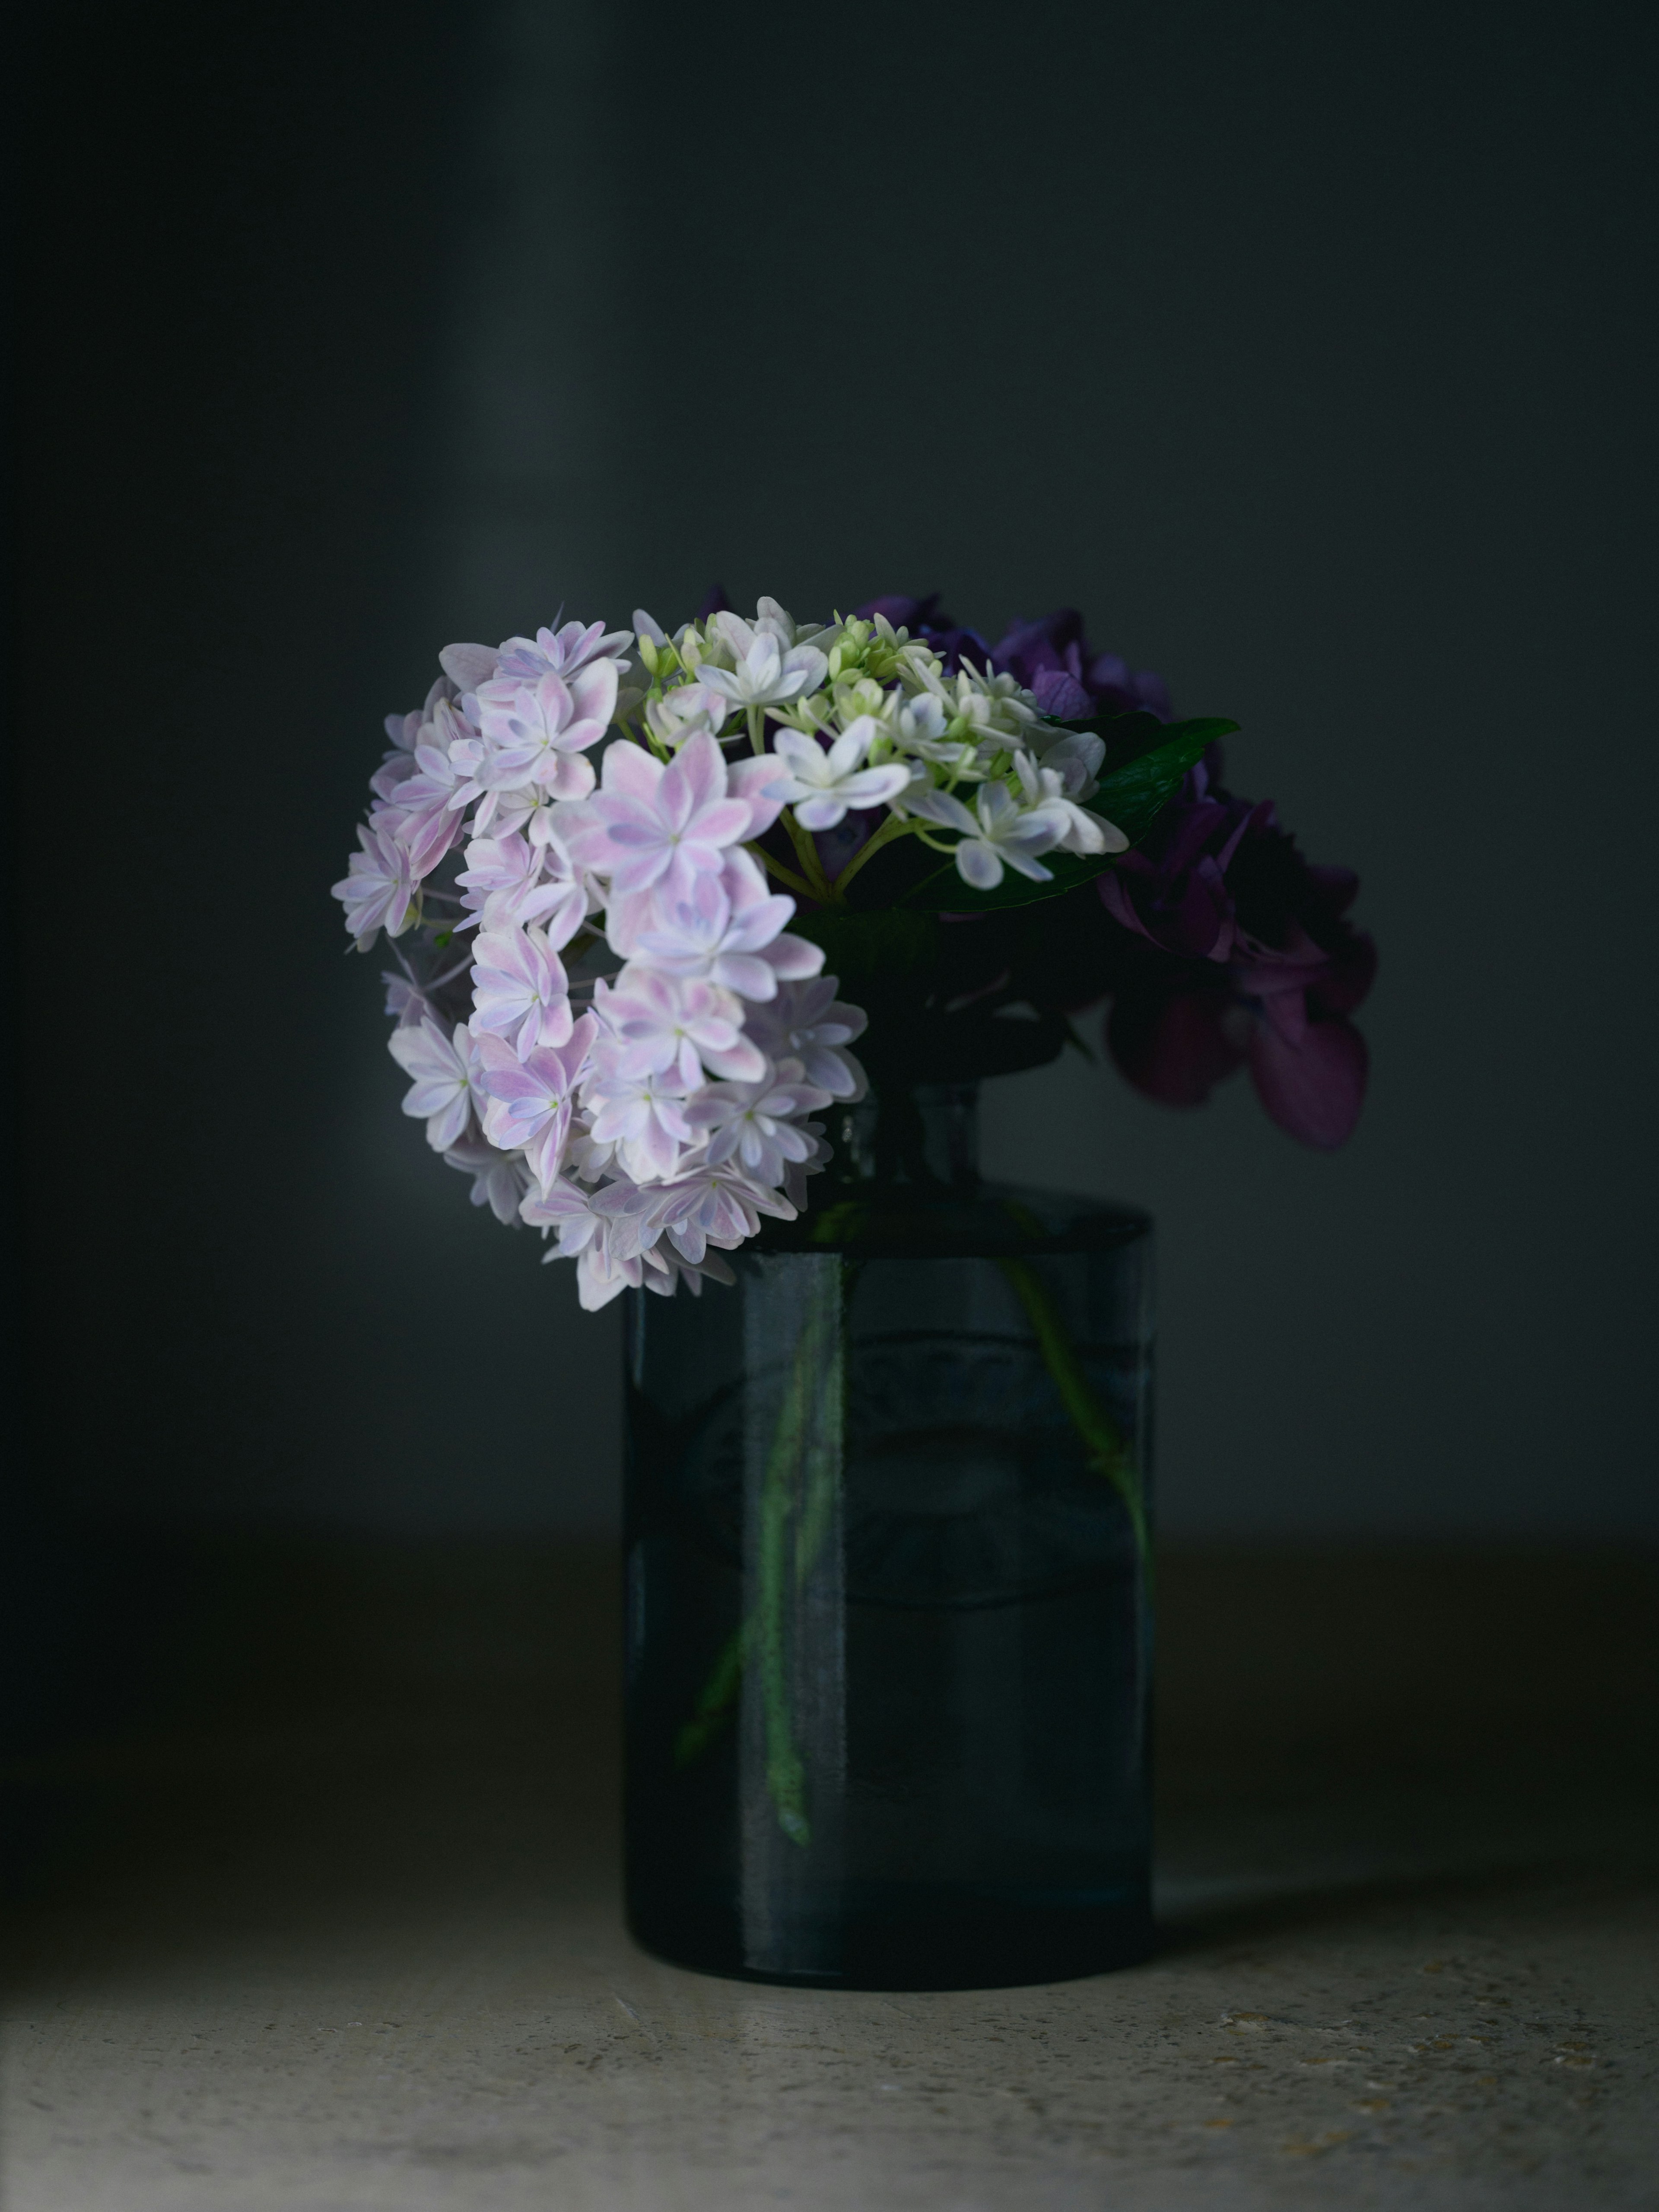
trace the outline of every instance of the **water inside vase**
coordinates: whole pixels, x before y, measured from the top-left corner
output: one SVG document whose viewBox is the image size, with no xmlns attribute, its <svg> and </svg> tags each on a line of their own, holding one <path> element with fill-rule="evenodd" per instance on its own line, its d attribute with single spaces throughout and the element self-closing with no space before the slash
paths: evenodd
<svg viewBox="0 0 1659 2212">
<path fill-rule="evenodd" d="M 629 1813 L 630 1914 L 641 1941 L 686 1963 L 765 1978 L 884 1986 L 956 1986 L 1086 1971 L 1145 1948 L 1147 1837 L 1146 1722 L 1150 1626 L 1146 1552 L 1150 1338 L 1149 1224 L 1134 1212 L 934 1176 L 894 1187 L 856 1180 L 833 1249 L 787 1237 L 738 1258 L 737 1288 L 636 1305 L 630 1343 L 630 1686 Z"/>
</svg>

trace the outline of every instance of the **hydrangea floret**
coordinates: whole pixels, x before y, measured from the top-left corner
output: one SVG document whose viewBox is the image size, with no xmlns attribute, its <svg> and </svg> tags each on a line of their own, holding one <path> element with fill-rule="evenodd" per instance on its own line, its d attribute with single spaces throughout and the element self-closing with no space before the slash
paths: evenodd
<svg viewBox="0 0 1659 2212">
<path fill-rule="evenodd" d="M 830 1158 L 823 1115 L 864 1096 L 866 1007 L 842 1000 L 825 949 L 851 954 L 867 1000 L 890 998 L 884 947 L 903 942 L 918 1008 L 972 1008 L 948 1029 L 958 1060 L 970 1030 L 992 1072 L 1017 1028 L 1027 1065 L 1063 1042 L 1079 916 L 1158 958 L 1202 959 L 1205 1017 L 1255 994 L 1261 1029 L 1306 1065 L 1261 1073 L 1243 1013 L 1194 1074 L 1163 1081 L 1143 960 L 1130 989 L 1131 1076 L 1153 1094 L 1182 1097 L 1248 1056 L 1269 1110 L 1310 1142 L 1340 1141 L 1346 1106 L 1329 1103 L 1330 1072 L 1352 1087 L 1356 972 L 1304 927 L 1287 948 L 1249 930 L 1229 900 L 1232 858 L 1278 830 L 1271 814 L 1218 794 L 1215 745 L 1230 722 L 1172 723 L 1158 683 L 1085 649 L 1074 617 L 1019 626 L 995 648 L 918 602 L 883 601 L 824 624 L 800 623 L 770 598 L 746 620 L 722 604 L 671 635 L 641 611 L 628 631 L 571 622 L 490 647 L 453 644 L 421 709 L 394 716 L 348 875 L 333 888 L 358 951 L 390 940 L 391 1051 L 411 1080 L 404 1109 L 499 1219 L 536 1226 L 574 1267 L 581 1304 L 597 1309 L 631 1285 L 664 1293 L 732 1277 L 723 1255 L 806 1206 L 806 1182 Z M 1030 912 L 1040 901 L 1054 948 L 1054 990 L 1033 977 Z M 897 1035 L 943 1034 L 932 1011 Z M 917 985 L 915 946 L 927 944 L 933 977 Z"/>
</svg>

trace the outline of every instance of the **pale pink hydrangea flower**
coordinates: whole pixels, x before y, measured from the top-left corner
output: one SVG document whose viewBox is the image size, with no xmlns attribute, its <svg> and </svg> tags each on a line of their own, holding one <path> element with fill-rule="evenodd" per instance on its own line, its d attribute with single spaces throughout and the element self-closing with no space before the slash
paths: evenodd
<svg viewBox="0 0 1659 2212">
<path fill-rule="evenodd" d="M 422 711 L 386 720 L 391 749 L 373 780 L 374 805 L 347 878 L 336 889 L 359 945 L 422 924 L 422 949 L 386 980 L 393 1053 L 412 1079 L 405 1110 L 427 1121 L 428 1142 L 471 1181 L 473 1204 L 554 1235 L 556 1255 L 573 1258 L 582 1304 L 598 1308 L 632 1285 L 665 1295 L 732 1277 L 721 1255 L 758 1233 L 763 1215 L 792 1219 L 826 1150 L 812 1111 L 862 1088 L 862 1072 L 843 1049 L 863 1017 L 837 1004 L 817 946 L 786 933 L 795 902 L 772 890 L 745 846 L 778 820 L 790 752 L 804 763 L 796 812 L 872 803 L 867 731 L 828 752 L 806 738 L 728 763 L 713 732 L 740 706 L 750 722 L 824 677 L 824 656 L 775 602 L 763 601 L 754 626 L 723 617 L 714 629 L 738 664 L 676 687 L 647 722 L 670 757 L 653 754 L 625 731 L 639 695 L 618 693 L 625 635 L 574 623 L 491 647 L 450 646 Z M 605 750 L 599 788 L 588 756 L 615 721 L 625 733 Z M 471 959 L 449 953 L 458 932 L 476 930 Z M 558 953 L 580 933 L 568 972 Z"/>
<path fill-rule="evenodd" d="M 863 1097 L 868 1085 L 861 1065 L 845 1048 L 865 1031 L 868 1019 L 861 1009 L 836 1001 L 836 978 L 821 977 L 782 988 L 773 1002 L 750 1012 L 745 1026 L 763 1051 L 776 1061 L 792 1058 L 799 1062 L 807 1082 L 825 1092 L 824 1105 L 832 1098 L 848 1102 Z"/>
<path fill-rule="evenodd" d="M 500 647 L 495 671 L 496 678 L 535 682 L 549 672 L 568 679 L 604 656 L 617 665 L 616 657 L 635 642 L 631 629 L 606 633 L 601 622 L 585 625 L 573 620 L 556 630 L 543 626 L 533 641 L 519 635 L 506 640 Z"/>
<path fill-rule="evenodd" d="M 640 1285 L 645 1270 L 636 1251 L 624 1258 L 616 1246 L 613 1220 L 598 1207 L 598 1194 L 582 1192 L 561 1177 L 525 1200 L 520 1209 L 522 1219 L 554 1235 L 555 1242 L 545 1259 L 574 1258 L 579 1301 L 586 1310 L 598 1310 L 628 1287 Z"/>
<path fill-rule="evenodd" d="M 409 850 L 416 879 L 423 879 L 465 835 L 462 800 L 465 780 L 453 759 L 450 743 L 422 741 L 414 755 L 416 771 L 397 785 L 389 801 L 372 811 L 371 821 L 394 832 Z M 446 702 L 440 702 L 441 708 L 449 714 Z"/>
<path fill-rule="evenodd" d="M 665 916 L 657 901 L 653 926 L 641 930 L 635 950 L 641 959 L 666 975 L 711 981 L 750 1001 L 766 1001 L 775 996 L 779 979 L 800 979 L 817 975 L 824 961 L 822 949 L 802 939 L 781 934 L 795 910 L 792 897 L 769 895 L 758 869 L 744 853 L 731 854 L 721 877 L 700 876 L 689 899 L 678 902 Z"/>
<path fill-rule="evenodd" d="M 498 681 L 489 684 L 477 694 L 481 732 L 489 750 L 477 780 L 486 792 L 500 792 L 526 784 L 552 798 L 583 798 L 593 787 L 592 766 L 580 757 L 604 737 L 617 701 L 617 673 L 615 662 L 606 659 L 584 669 L 568 682 L 551 672 L 532 685 Z"/>
<path fill-rule="evenodd" d="M 585 1100 L 592 1112 L 591 1133 L 593 1141 L 614 1146 L 617 1162 L 629 1176 L 640 1181 L 665 1181 L 676 1173 L 684 1152 L 695 1144 L 694 1133 L 685 1116 L 685 1094 L 660 1073 L 647 1071 L 635 1075 L 599 1074 L 586 1085 Z"/>
<path fill-rule="evenodd" d="M 762 1214 L 785 1220 L 794 1218 L 798 1209 L 775 1190 L 755 1184 L 728 1166 L 702 1168 L 669 1184 L 641 1191 L 638 1201 L 646 1235 L 652 1240 L 665 1233 L 679 1255 L 694 1264 L 702 1263 L 709 1243 L 732 1250 L 758 1233 Z"/>
<path fill-rule="evenodd" d="M 469 1137 L 449 1147 L 442 1155 L 444 1165 L 472 1176 L 470 1202 L 479 1208 L 487 1205 L 503 1225 L 520 1226 L 520 1207 L 532 1181 L 522 1153 L 501 1152 L 481 1137 Z"/>
<path fill-rule="evenodd" d="M 788 1162 L 803 1163 L 812 1156 L 813 1144 L 794 1124 L 799 1116 L 831 1103 L 830 1094 L 805 1081 L 799 1061 L 785 1060 L 762 1079 L 750 1083 L 720 1082 L 708 1085 L 686 1104 L 684 1117 L 693 1129 L 706 1133 L 710 1167 L 734 1159 L 747 1176 L 763 1184 L 780 1185 Z"/>
<path fill-rule="evenodd" d="M 472 1030 L 507 1036 L 522 1063 L 538 1046 L 562 1046 L 572 1035 L 574 1021 L 565 969 L 542 932 L 533 928 L 480 934 L 476 942 L 477 963 L 471 970 L 475 989 Z"/>
<path fill-rule="evenodd" d="M 745 799 L 727 797 L 727 767 L 714 738 L 702 733 L 689 740 L 665 766 L 637 745 L 623 743 L 610 745 L 604 757 L 601 792 L 567 811 L 575 819 L 567 842 L 576 861 L 608 877 L 613 890 L 623 895 L 654 889 L 659 903 L 689 898 L 699 874 L 720 874 L 728 848 L 753 834 L 754 813 Z"/>
<path fill-rule="evenodd" d="M 408 975 L 387 970 L 381 973 L 386 988 L 384 1010 L 399 1029 L 416 1027 L 424 1019 L 432 1019 L 441 1030 L 445 1025 L 427 993 Z"/>
<path fill-rule="evenodd" d="M 392 938 L 404 933 L 412 919 L 416 884 L 408 850 L 392 836 L 360 823 L 357 833 L 362 850 L 349 859 L 348 877 L 331 885 L 331 892 L 344 906 L 346 927 L 354 938 L 359 952 L 370 951 L 381 927 Z"/>
<path fill-rule="evenodd" d="M 574 1257 L 606 1233 L 606 1217 L 597 1209 L 593 1193 L 583 1191 L 562 1176 L 526 1195 L 520 1204 L 520 1219 L 556 1237 L 555 1250 L 548 1256 Z"/>
<path fill-rule="evenodd" d="M 575 1104 L 575 1093 L 598 1026 L 591 1012 L 576 1022 L 568 1042 L 562 1045 L 538 1047 L 522 1061 L 499 1040 L 489 1036 L 477 1040 L 483 1067 L 480 1084 L 489 1100 L 483 1119 L 489 1140 L 505 1150 L 522 1148 L 538 1182 L 545 1188 L 556 1176 Z"/>
<path fill-rule="evenodd" d="M 486 931 L 508 930 L 539 922 L 552 948 L 561 951 L 582 924 L 587 911 L 586 891 L 556 836 L 539 847 L 515 833 L 487 838 L 471 838 L 465 848 L 466 866 L 455 878 L 465 890 L 462 903 L 471 918 L 457 926 L 465 930 L 481 924 Z"/>
<path fill-rule="evenodd" d="M 743 1033 L 743 1007 L 733 994 L 710 981 L 680 978 L 629 964 L 605 1003 L 605 1022 L 622 1048 L 615 1057 L 613 1073 L 628 1077 L 647 1073 L 661 1075 L 690 1092 L 708 1075 L 754 1080 L 764 1072 L 765 1061 L 760 1051 Z"/>
<path fill-rule="evenodd" d="M 370 789 L 381 797 L 389 795 L 380 782 L 381 774 L 392 770 L 394 778 L 413 773 L 413 755 L 428 725 L 432 722 L 438 702 L 452 699 L 456 688 L 442 675 L 431 684 L 422 707 L 407 713 L 387 714 L 383 722 L 391 749 L 383 757 L 381 768 L 370 780 Z"/>
<path fill-rule="evenodd" d="M 398 1028 L 388 1041 L 388 1049 L 413 1080 L 401 1109 L 411 1117 L 426 1119 L 428 1143 L 435 1150 L 446 1152 L 461 1139 L 471 1116 L 473 1091 L 470 1035 L 465 1024 L 457 1024 L 449 1038 L 434 1020 L 423 1018 L 417 1026 Z"/>
</svg>

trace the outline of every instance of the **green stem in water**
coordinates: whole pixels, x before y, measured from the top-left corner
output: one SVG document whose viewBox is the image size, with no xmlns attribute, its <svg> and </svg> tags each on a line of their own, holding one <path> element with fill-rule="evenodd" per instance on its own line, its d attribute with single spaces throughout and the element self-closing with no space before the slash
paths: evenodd
<svg viewBox="0 0 1659 2212">
<path fill-rule="evenodd" d="M 805 1455 L 805 1480 L 794 1546 L 795 1589 L 800 1594 L 823 1546 L 831 1526 L 841 1486 L 844 1431 L 844 1343 L 838 1326 L 824 1356 L 821 1352 L 816 1364 L 821 1382 Z M 842 1261 L 837 1268 L 835 1309 L 837 1323 L 847 1312 L 860 1263 Z"/>
<path fill-rule="evenodd" d="M 840 1389 L 840 1360 L 828 1376 L 823 1376 L 826 1324 L 839 1322 L 842 1308 L 841 1269 L 836 1268 L 831 1303 L 814 1300 L 801 1329 L 763 1480 L 757 1565 L 759 1587 L 753 1645 L 760 1670 L 769 1789 L 783 1833 L 802 1847 L 811 1843 L 811 1830 L 805 1809 L 805 1771 L 794 1742 L 789 1701 L 787 1611 L 792 1590 L 799 1587 L 804 1523 L 810 1516 L 827 1527 L 828 1504 L 811 1512 L 812 1494 L 823 1487 L 823 1470 L 816 1468 L 817 1480 L 807 1480 L 807 1462 L 830 1460 L 835 1455 L 809 1442 L 823 1429 L 820 1380 Z M 804 1511 L 797 1526 L 793 1563 L 788 1538 L 799 1492 Z"/>
<path fill-rule="evenodd" d="M 721 1651 L 696 1702 L 692 1718 L 683 1725 L 676 1735 L 673 1757 L 677 1769 L 693 1764 L 717 1737 L 729 1719 L 739 1692 L 743 1670 L 755 1634 L 756 1622 L 752 1615 L 736 1630 Z"/>
<path fill-rule="evenodd" d="M 1121 1500 L 1129 1517 L 1140 1563 L 1150 1581 L 1152 1555 L 1142 1487 L 1133 1458 L 1115 1425 L 1096 1398 L 1046 1285 L 1026 1261 L 1009 1256 L 998 1262 L 1026 1313 L 1043 1359 L 1073 1423 L 1087 1448 L 1089 1464 L 1107 1480 Z"/>
<path fill-rule="evenodd" d="M 839 1348 L 828 1373 L 823 1372 L 823 1331 L 831 1316 L 821 1308 L 810 1315 L 799 1340 L 769 1455 L 763 1491 L 758 1566 L 759 1602 L 724 1645 L 687 1722 L 677 1734 L 673 1759 L 679 1769 L 694 1762 L 720 1735 L 737 1706 L 744 1667 L 759 1654 L 768 1751 L 768 1782 L 784 1832 L 803 1845 L 811 1840 L 804 1810 L 804 1770 L 793 1742 L 786 1673 L 785 1613 L 789 1594 L 787 1527 L 793 1499 L 792 1471 L 805 1467 L 793 1547 L 793 1590 L 800 1593 L 831 1525 L 841 1469 L 840 1454 L 825 1436 L 827 1402 L 843 1388 Z M 856 1273 L 856 1265 L 845 1263 L 838 1272 L 833 1318 L 838 1321 Z M 840 1424 L 830 1428 L 838 1440 Z"/>
<path fill-rule="evenodd" d="M 786 1599 L 789 1580 L 787 1567 L 791 1476 L 797 1461 L 805 1424 L 806 1389 L 802 1360 L 799 1353 L 766 1470 L 762 1495 L 757 1565 L 759 1585 L 757 1642 L 764 1724 L 767 1784 L 784 1834 L 804 1847 L 811 1837 L 805 1810 L 805 1774 L 793 1737 L 787 1675 Z M 802 1351 L 812 1332 L 810 1322 L 802 1336 Z"/>
</svg>

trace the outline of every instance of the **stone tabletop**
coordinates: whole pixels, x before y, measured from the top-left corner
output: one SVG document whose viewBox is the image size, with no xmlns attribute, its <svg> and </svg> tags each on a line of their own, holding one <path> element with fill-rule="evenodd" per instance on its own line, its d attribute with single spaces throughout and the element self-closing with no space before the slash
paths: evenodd
<svg viewBox="0 0 1659 2212">
<path fill-rule="evenodd" d="M 621 1931 L 617 1899 L 615 1561 L 597 1549 L 266 1542 L 201 1547 L 170 1593 L 130 1706 L 13 1764 L 14 1858 L 4 2021 L 4 2202 L 9 2212 L 1197 2212 L 1364 2206 L 1528 2212 L 1659 2206 L 1659 1914 L 1655 1905 L 1655 1695 L 1659 1573 L 1642 1558 L 1176 1553 L 1163 1568 L 1158 1956 L 1143 1968 L 1064 1984 L 986 1992 L 865 1996 L 723 1984 L 646 1958 Z"/>
</svg>

